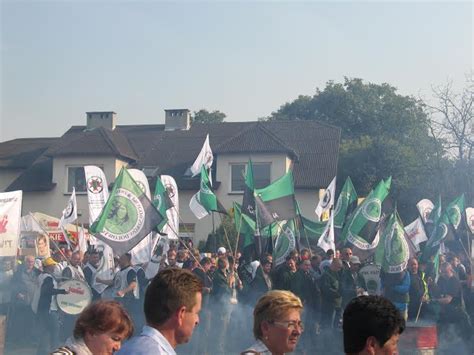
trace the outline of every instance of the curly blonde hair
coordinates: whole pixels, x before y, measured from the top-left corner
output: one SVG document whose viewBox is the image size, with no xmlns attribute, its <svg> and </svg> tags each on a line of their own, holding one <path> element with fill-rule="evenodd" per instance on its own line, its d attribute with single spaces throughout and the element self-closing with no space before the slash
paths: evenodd
<svg viewBox="0 0 474 355">
<path fill-rule="evenodd" d="M 254 320 L 253 331 L 255 338 L 261 340 L 263 336 L 261 328 L 262 321 L 271 321 L 276 320 L 285 315 L 290 310 L 295 309 L 301 312 L 303 308 L 302 300 L 290 291 L 277 290 L 273 290 L 268 292 L 259 299 L 256 305 L 253 313 L 254 315 Z"/>
</svg>

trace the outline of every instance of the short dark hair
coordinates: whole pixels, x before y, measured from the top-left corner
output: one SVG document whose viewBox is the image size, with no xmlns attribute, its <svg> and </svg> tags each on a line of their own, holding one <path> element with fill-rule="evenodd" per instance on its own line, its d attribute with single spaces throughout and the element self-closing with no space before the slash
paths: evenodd
<svg viewBox="0 0 474 355">
<path fill-rule="evenodd" d="M 208 257 L 203 257 L 200 262 L 201 265 L 203 266 L 207 264 L 211 264 L 212 262 L 210 258 Z"/>
<path fill-rule="evenodd" d="M 184 306 L 189 310 L 193 308 L 196 302 L 196 294 L 202 292 L 202 283 L 200 279 L 189 270 L 176 268 L 170 268 L 159 272 L 152 280 L 146 290 L 144 304 L 144 311 L 146 320 L 149 325 L 159 326 L 166 322 L 178 309 Z"/>
<path fill-rule="evenodd" d="M 130 316 L 123 306 L 119 302 L 110 300 L 99 300 L 86 307 L 79 317 L 76 321 L 73 334 L 76 339 L 84 339 L 86 332 L 93 334 L 100 334 L 110 332 L 121 334 L 126 338 L 130 338 L 132 336 L 134 329 L 133 323 Z"/>
<path fill-rule="evenodd" d="M 355 354 L 361 352 L 364 348 L 369 337 L 373 335 L 381 348 L 394 334 L 401 334 L 405 328 L 405 321 L 395 306 L 386 298 L 379 296 L 360 296 L 351 300 L 344 310 L 343 319 L 343 328 L 344 350 L 346 354 Z"/>
</svg>

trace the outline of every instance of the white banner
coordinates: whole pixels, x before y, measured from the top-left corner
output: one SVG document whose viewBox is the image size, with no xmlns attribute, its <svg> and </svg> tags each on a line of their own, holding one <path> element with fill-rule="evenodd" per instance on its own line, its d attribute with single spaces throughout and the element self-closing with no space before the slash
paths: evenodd
<svg viewBox="0 0 474 355">
<path fill-rule="evenodd" d="M 89 213 L 89 220 L 90 226 L 98 218 L 108 198 L 109 194 L 107 182 L 104 172 L 98 166 L 84 166 L 87 190 Z M 98 269 L 97 276 L 102 279 L 112 279 L 114 275 L 114 259 L 113 250 L 105 243 L 90 235 L 90 243 L 94 245 L 95 249 L 99 251 L 102 256 Z M 99 283 L 95 283 L 93 286 L 98 292 L 102 293 L 107 287 L 107 285 Z"/>
<path fill-rule="evenodd" d="M 77 203 L 76 198 L 75 187 L 73 187 L 73 190 L 70 198 L 65 209 L 63 210 L 61 219 L 60 220 L 60 226 L 64 226 L 63 227 L 67 224 L 73 223 L 77 218 Z"/>
<path fill-rule="evenodd" d="M 405 227 L 404 229 L 408 237 L 412 242 L 415 247 L 416 247 L 418 252 L 420 250 L 418 246 L 420 243 L 428 240 L 428 238 L 425 232 L 423 223 L 421 217 L 418 217 L 417 219 L 410 224 Z"/>
<path fill-rule="evenodd" d="M 22 198 L 22 191 L 14 191 L 8 192 L 0 193 L 0 256 L 16 256 L 17 252 L 18 242 L 20 234 Z"/>
<path fill-rule="evenodd" d="M 474 235 L 474 208 L 470 207 L 465 209 L 467 224 L 472 234 L 473 233 Z"/>
<path fill-rule="evenodd" d="M 418 202 L 416 206 L 417 206 L 419 213 L 422 219 L 425 224 L 427 223 L 430 215 L 434 207 L 434 204 L 428 199 L 423 199 Z"/>
<path fill-rule="evenodd" d="M 207 134 L 205 141 L 201 150 L 198 156 L 193 164 L 189 169 L 193 177 L 199 174 L 201 170 L 201 166 L 203 166 L 204 165 L 206 169 L 210 169 L 212 165 L 213 161 L 213 154 L 210 146 L 209 139 L 209 134 Z M 210 180 L 212 180 L 210 176 Z"/>
<path fill-rule="evenodd" d="M 130 252 L 132 257 L 132 265 L 143 264 L 149 262 L 152 254 L 152 233 L 149 233 L 146 237 L 141 240 Z M 131 176 L 137 184 L 151 201 L 151 195 L 148 181 L 143 171 L 135 169 L 127 169 Z"/>
<path fill-rule="evenodd" d="M 179 203 L 178 188 L 174 178 L 168 175 L 162 175 L 161 178 L 162 183 L 166 189 L 169 197 L 174 207 L 169 208 L 166 212 L 166 216 L 168 220 L 167 224 L 163 227 L 163 232 L 167 234 L 168 240 L 178 240 L 179 226 Z"/>
<path fill-rule="evenodd" d="M 325 191 L 323 198 L 321 198 L 315 210 L 316 215 L 321 219 L 321 215 L 326 211 L 327 211 L 333 206 L 335 201 L 336 182 L 336 178 L 335 176 Z"/>
<path fill-rule="evenodd" d="M 318 241 L 317 245 L 323 249 L 326 253 L 329 249 L 336 250 L 335 245 L 334 224 L 334 217 L 332 212 L 331 215 L 323 232 Z"/>
</svg>

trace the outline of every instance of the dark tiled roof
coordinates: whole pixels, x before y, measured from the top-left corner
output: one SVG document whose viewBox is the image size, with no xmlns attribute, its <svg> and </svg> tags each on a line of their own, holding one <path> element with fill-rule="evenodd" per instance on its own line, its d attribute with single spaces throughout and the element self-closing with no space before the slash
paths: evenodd
<svg viewBox="0 0 474 355">
<path fill-rule="evenodd" d="M 74 126 L 69 130 L 60 138 L 59 142 L 50 148 L 45 154 L 48 156 L 81 155 L 112 155 L 123 158 L 129 161 L 137 160 L 138 158 L 126 137 L 116 130 L 110 130 L 102 127 L 90 130 L 86 130 L 83 126 Z"/>
<path fill-rule="evenodd" d="M 56 143 L 60 138 L 21 138 L 0 143 L 0 168 L 17 169 L 26 169 L 52 145 Z"/>
<path fill-rule="evenodd" d="M 339 150 L 340 128 L 312 121 L 271 121 L 269 122 L 231 122 L 211 124 L 194 123 L 188 131 L 164 131 L 164 125 L 139 125 L 117 126 L 113 132 L 105 129 L 86 131 L 84 126 L 74 126 L 64 134 L 60 141 L 45 152 L 44 156 L 99 154 L 111 154 L 129 159 L 134 168 L 153 168 L 156 174 L 164 174 L 173 176 L 181 189 L 199 189 L 199 178 L 190 179 L 183 176 L 185 171 L 194 161 L 202 146 L 207 133 L 210 137 L 210 144 L 216 157 L 223 154 L 262 153 L 278 153 L 287 154 L 296 160 L 293 168 L 296 188 L 326 188 L 337 172 L 337 161 Z M 12 185 L 21 186 L 18 180 L 35 183 L 33 179 L 19 177 Z M 29 170 L 24 173 L 31 174 Z M 41 183 L 42 187 L 48 185 Z"/>
<path fill-rule="evenodd" d="M 52 159 L 45 156 L 42 156 L 32 165 L 15 180 L 9 185 L 5 191 L 9 191 L 22 190 L 26 192 L 37 191 L 47 191 L 52 189 L 55 185 L 52 181 L 52 166 L 53 164 Z"/>
</svg>

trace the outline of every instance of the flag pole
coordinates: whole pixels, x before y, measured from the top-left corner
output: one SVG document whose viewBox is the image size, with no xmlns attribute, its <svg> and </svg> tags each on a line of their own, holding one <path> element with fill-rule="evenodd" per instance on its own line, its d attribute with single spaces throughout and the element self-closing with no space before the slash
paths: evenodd
<svg viewBox="0 0 474 355">
<path fill-rule="evenodd" d="M 234 255 L 233 251 L 230 241 L 227 234 L 227 231 L 223 223 L 222 216 L 219 214 L 220 219 L 221 223 L 222 226 L 224 231 L 224 235 L 226 239 L 226 241 L 229 247 L 229 249 L 232 255 L 233 253 Z M 235 263 L 235 260 L 234 261 Z"/>
<path fill-rule="evenodd" d="M 242 224 L 242 211 L 240 211 L 239 226 L 238 230 L 237 231 L 236 242 L 235 249 L 234 260 L 236 260 L 237 256 L 240 233 L 241 228 Z M 235 209 L 234 211 L 234 224 L 235 222 Z"/>
</svg>

